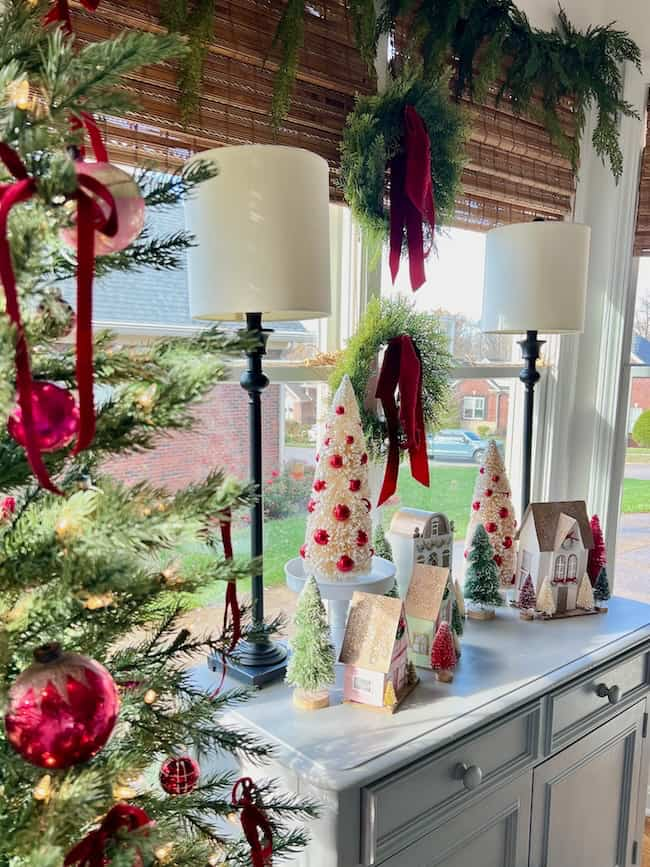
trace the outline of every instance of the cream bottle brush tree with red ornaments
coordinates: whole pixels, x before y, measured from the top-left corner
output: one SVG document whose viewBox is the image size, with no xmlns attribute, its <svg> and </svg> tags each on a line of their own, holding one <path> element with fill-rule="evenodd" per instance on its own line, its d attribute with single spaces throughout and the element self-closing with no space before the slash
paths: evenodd
<svg viewBox="0 0 650 867">
<path fill-rule="evenodd" d="M 511 494 L 511 489 L 502 458 L 495 441 L 491 440 L 488 446 L 484 460 L 479 469 L 475 485 L 465 543 L 465 558 L 467 556 L 476 528 L 480 523 L 484 526 L 495 552 L 494 559 L 497 566 L 501 586 L 510 587 L 514 582 L 516 559 L 516 550 L 515 543 L 516 523 Z"/>
<path fill-rule="evenodd" d="M 368 455 L 357 402 L 350 379 L 346 374 L 337 390 L 327 420 L 323 441 L 316 457 L 316 471 L 308 509 L 308 518 L 305 542 L 301 549 L 306 574 L 311 575 L 322 581 L 346 580 L 370 572 L 373 553 L 370 491 L 368 481 Z"/>
</svg>

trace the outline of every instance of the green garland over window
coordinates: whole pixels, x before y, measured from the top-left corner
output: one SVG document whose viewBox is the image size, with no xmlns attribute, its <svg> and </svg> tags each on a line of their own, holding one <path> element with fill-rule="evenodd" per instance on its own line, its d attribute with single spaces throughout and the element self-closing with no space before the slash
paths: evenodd
<svg viewBox="0 0 650 867">
<path fill-rule="evenodd" d="M 348 116 L 341 146 L 341 175 L 346 200 L 371 246 L 377 249 L 388 235 L 389 217 L 386 205 L 386 170 L 388 161 L 397 154 L 402 146 L 405 105 L 412 104 L 422 118 L 429 134 L 431 150 L 431 171 L 436 212 L 436 228 L 452 222 L 463 167 L 466 127 L 461 109 L 450 100 L 446 78 L 432 83 L 416 76 L 406 74 L 391 83 L 383 94 L 358 98 L 354 111 Z"/>
<path fill-rule="evenodd" d="M 636 116 L 632 107 L 624 100 L 621 63 L 630 62 L 640 69 L 640 50 L 628 34 L 612 25 L 590 27 L 583 31 L 576 30 L 560 6 L 557 26 L 548 32 L 532 28 L 527 18 L 511 0 L 387 0 L 386 8 L 376 21 L 374 40 L 383 32 L 394 32 L 398 23 L 406 17 L 410 21 L 406 53 L 422 59 L 425 77 L 438 75 L 452 58 L 455 64 L 453 85 L 457 100 L 465 93 L 480 100 L 489 86 L 501 82 L 498 98 L 509 96 L 516 111 L 533 117 L 542 122 L 556 144 L 577 168 L 580 141 L 585 125 L 587 109 L 594 103 L 597 109 L 597 120 L 593 135 L 593 144 L 598 155 L 610 165 L 614 177 L 619 180 L 623 161 L 619 142 L 618 115 Z M 574 101 L 577 138 L 569 138 L 562 128 L 557 108 L 565 97 Z M 533 99 L 534 94 L 542 92 L 542 108 Z M 368 42 L 361 49 L 365 53 L 371 50 Z M 350 6 L 350 14 L 356 16 L 356 6 Z"/>
</svg>

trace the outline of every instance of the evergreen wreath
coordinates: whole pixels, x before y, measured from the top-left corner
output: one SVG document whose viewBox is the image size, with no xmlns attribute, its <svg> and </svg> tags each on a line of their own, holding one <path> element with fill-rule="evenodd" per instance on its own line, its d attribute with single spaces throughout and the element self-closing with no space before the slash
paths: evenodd
<svg viewBox="0 0 650 867">
<path fill-rule="evenodd" d="M 410 303 L 402 298 L 396 300 L 385 298 L 371 300 L 356 332 L 350 339 L 330 379 L 330 387 L 334 393 L 345 374 L 349 375 L 358 401 L 368 450 L 375 457 L 379 457 L 385 450 L 387 431 L 385 420 L 365 407 L 369 378 L 376 366 L 380 352 L 392 338 L 409 334 L 420 354 L 422 369 L 422 395 L 424 422 L 428 429 L 439 425 L 449 399 L 449 378 L 452 362 L 448 347 L 448 340 L 436 316 L 430 313 L 416 311 Z"/>
<path fill-rule="evenodd" d="M 594 103 L 597 108 L 597 119 L 592 139 L 595 150 L 604 162 L 608 161 L 615 179 L 621 177 L 623 160 L 619 140 L 619 115 L 636 116 L 634 109 L 623 97 L 622 63 L 629 61 L 640 70 L 640 50 L 628 33 L 618 29 L 612 24 L 589 27 L 583 31 L 576 29 L 560 6 L 557 26 L 548 32 L 531 27 L 527 17 L 511 0 L 390 0 L 376 22 L 375 41 L 380 33 L 394 33 L 398 24 L 408 21 L 405 57 L 416 56 L 424 63 L 424 77 L 438 76 L 451 60 L 454 64 L 453 88 L 457 101 L 465 94 L 480 99 L 490 87 L 497 87 L 497 102 L 508 96 L 516 113 L 525 114 L 543 123 L 554 142 L 577 169 L 580 142 L 585 126 L 587 109 Z M 571 139 L 562 127 L 558 107 L 567 99 L 573 101 L 577 137 Z M 349 13 L 355 18 L 360 7 L 349 5 Z M 371 49 L 367 43 L 360 48 L 365 55 Z M 368 21 L 362 33 L 369 34 Z M 541 93 L 541 105 L 534 97 Z"/>
<path fill-rule="evenodd" d="M 341 145 L 341 176 L 346 201 L 371 244 L 381 242 L 389 235 L 389 214 L 386 204 L 387 162 L 399 152 L 402 144 L 404 107 L 409 104 L 413 106 L 424 121 L 429 136 L 431 149 L 431 170 L 435 201 L 437 229 L 452 221 L 465 157 L 466 124 L 460 108 L 449 100 L 449 89 L 443 79 L 428 82 L 412 73 L 405 73 L 392 82 L 381 95 L 358 97 L 354 111 L 347 118 Z"/>
</svg>

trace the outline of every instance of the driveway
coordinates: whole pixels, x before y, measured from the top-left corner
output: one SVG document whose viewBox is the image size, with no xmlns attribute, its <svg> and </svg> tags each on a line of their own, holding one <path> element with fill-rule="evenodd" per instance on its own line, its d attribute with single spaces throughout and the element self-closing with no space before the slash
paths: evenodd
<svg viewBox="0 0 650 867">
<path fill-rule="evenodd" d="M 616 594 L 650 603 L 650 513 L 622 514 L 618 533 L 616 559 Z"/>
<path fill-rule="evenodd" d="M 625 478 L 636 479 L 650 481 L 650 463 L 625 463 Z"/>
</svg>

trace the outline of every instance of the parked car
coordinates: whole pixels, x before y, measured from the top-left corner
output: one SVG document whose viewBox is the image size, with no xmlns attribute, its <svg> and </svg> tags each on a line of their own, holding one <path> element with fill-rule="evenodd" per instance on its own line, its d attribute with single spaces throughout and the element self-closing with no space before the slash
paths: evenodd
<svg viewBox="0 0 650 867">
<path fill-rule="evenodd" d="M 483 460 L 488 445 L 487 441 L 471 430 L 453 429 L 443 429 L 434 434 L 427 434 L 427 452 L 429 457 L 435 460 L 454 460 L 479 463 Z M 503 452 L 503 444 L 498 444 L 499 450 Z"/>
</svg>

